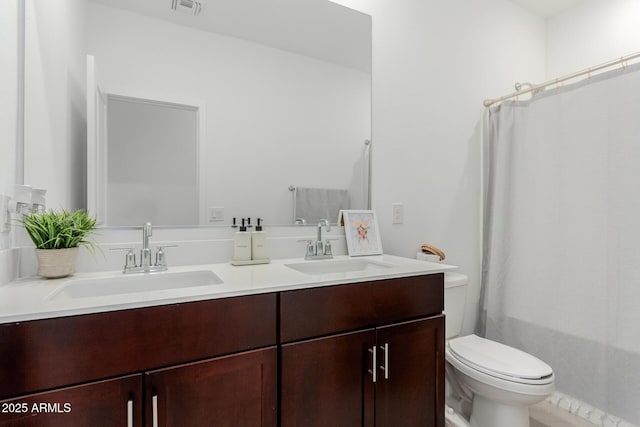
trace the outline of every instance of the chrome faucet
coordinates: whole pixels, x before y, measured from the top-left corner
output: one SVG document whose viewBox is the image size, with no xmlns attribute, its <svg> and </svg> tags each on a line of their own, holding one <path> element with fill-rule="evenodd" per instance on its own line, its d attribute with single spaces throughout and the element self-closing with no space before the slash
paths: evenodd
<svg viewBox="0 0 640 427">
<path fill-rule="evenodd" d="M 323 243 L 322 236 L 322 226 L 324 225 L 328 233 L 331 229 L 331 226 L 328 220 L 322 218 L 317 225 L 317 239 L 315 243 L 308 241 L 307 244 L 307 250 L 305 258 L 306 260 L 329 259 L 333 258 L 330 240 L 328 239 Z"/>
<path fill-rule="evenodd" d="M 140 252 L 140 268 L 150 268 L 152 265 L 151 249 L 149 247 L 149 239 L 152 235 L 152 225 L 150 222 L 146 222 L 143 226 L 143 239 L 142 248 Z"/>
<path fill-rule="evenodd" d="M 155 265 L 152 260 L 152 252 L 149 246 L 149 239 L 153 234 L 152 224 L 150 222 L 146 222 L 142 227 L 143 235 L 142 247 L 140 251 L 140 264 L 136 264 L 136 258 L 132 248 L 112 248 L 112 250 L 127 250 L 125 265 L 122 272 L 126 274 L 133 273 L 148 273 L 168 270 L 164 249 L 170 247 L 175 247 L 178 245 L 165 245 L 159 246 L 156 255 Z"/>
</svg>

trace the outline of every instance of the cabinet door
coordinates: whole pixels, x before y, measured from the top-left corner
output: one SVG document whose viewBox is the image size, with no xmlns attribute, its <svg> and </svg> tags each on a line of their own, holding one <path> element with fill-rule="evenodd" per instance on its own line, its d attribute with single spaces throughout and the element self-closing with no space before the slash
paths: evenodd
<svg viewBox="0 0 640 427">
<path fill-rule="evenodd" d="M 275 427 L 277 422 L 277 351 L 275 347 L 252 351 L 150 372 L 145 376 L 146 404 L 146 418 L 148 426 L 209 427 Z"/>
<path fill-rule="evenodd" d="M 444 316 L 397 324 L 377 329 L 378 359 L 378 380 L 376 384 L 376 427 L 444 427 Z"/>
<path fill-rule="evenodd" d="M 136 375 L 127 377 L 60 389 L 1 401 L 0 406 L 0 426 L 25 427 L 48 427 L 89 426 L 93 427 L 134 426 L 142 426 L 142 375 Z"/>
<path fill-rule="evenodd" d="M 289 344 L 282 346 L 281 363 L 281 427 L 373 427 L 373 406 L 374 405 L 372 375 L 367 371 L 372 368 L 372 355 L 367 351 L 375 345 L 375 331 L 371 329 L 364 331 L 337 335 Z"/>
</svg>

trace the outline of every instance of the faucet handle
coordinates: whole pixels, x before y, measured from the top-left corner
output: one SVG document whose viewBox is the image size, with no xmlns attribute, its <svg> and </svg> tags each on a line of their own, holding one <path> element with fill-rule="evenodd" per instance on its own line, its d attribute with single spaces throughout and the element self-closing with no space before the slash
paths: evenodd
<svg viewBox="0 0 640 427">
<path fill-rule="evenodd" d="M 158 249 L 156 253 L 156 261 L 155 265 L 157 266 L 161 266 L 163 267 L 167 265 L 166 262 L 166 257 L 164 251 L 165 248 L 179 247 L 175 244 L 172 245 L 164 245 L 158 246 Z"/>
<path fill-rule="evenodd" d="M 110 248 L 111 251 L 122 250 L 126 250 L 127 252 L 125 260 L 125 264 L 124 268 L 125 270 L 130 269 L 136 267 L 136 257 L 134 251 L 134 249 L 130 247 L 123 247 L 119 248 Z"/>
<path fill-rule="evenodd" d="M 307 246 L 306 252 L 305 259 L 315 256 L 316 252 L 315 253 L 315 248 L 314 243 L 310 240 L 306 240 Z"/>
<path fill-rule="evenodd" d="M 324 246 L 324 255 L 333 257 L 332 256 L 332 246 L 330 240 L 332 239 L 326 239 Z"/>
</svg>

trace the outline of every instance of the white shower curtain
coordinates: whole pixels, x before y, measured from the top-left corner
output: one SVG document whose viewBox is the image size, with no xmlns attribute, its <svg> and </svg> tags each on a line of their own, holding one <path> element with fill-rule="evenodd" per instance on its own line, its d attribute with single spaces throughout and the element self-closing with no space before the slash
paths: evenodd
<svg viewBox="0 0 640 427">
<path fill-rule="evenodd" d="M 490 338 L 524 350 L 546 361 L 555 371 L 558 390 L 635 424 L 640 424 L 640 68 L 634 66 L 594 77 L 577 84 L 543 92 L 528 102 L 506 102 L 487 111 L 485 118 L 484 153 L 484 207 L 482 305 L 479 332 Z"/>
</svg>

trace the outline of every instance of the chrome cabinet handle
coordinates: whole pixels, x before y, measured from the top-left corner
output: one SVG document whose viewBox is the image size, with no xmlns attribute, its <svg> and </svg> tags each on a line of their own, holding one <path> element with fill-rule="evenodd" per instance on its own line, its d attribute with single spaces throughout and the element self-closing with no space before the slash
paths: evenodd
<svg viewBox="0 0 640 427">
<path fill-rule="evenodd" d="M 129 427 L 133 427 L 133 399 L 129 399 L 127 403 L 127 426 Z"/>
<path fill-rule="evenodd" d="M 389 379 L 389 344 L 385 342 L 384 346 L 380 346 L 380 349 L 384 351 L 384 365 L 379 367 L 384 371 L 384 375 L 385 379 Z"/>
<path fill-rule="evenodd" d="M 369 353 L 371 353 L 373 358 L 372 363 L 372 368 L 367 371 L 372 374 L 372 382 L 376 384 L 377 378 L 377 368 L 376 370 L 377 364 L 377 351 L 376 346 L 373 347 L 368 349 Z"/>
<path fill-rule="evenodd" d="M 158 427 L 158 398 L 156 394 L 155 393 L 152 397 L 152 426 L 154 427 Z"/>
</svg>

